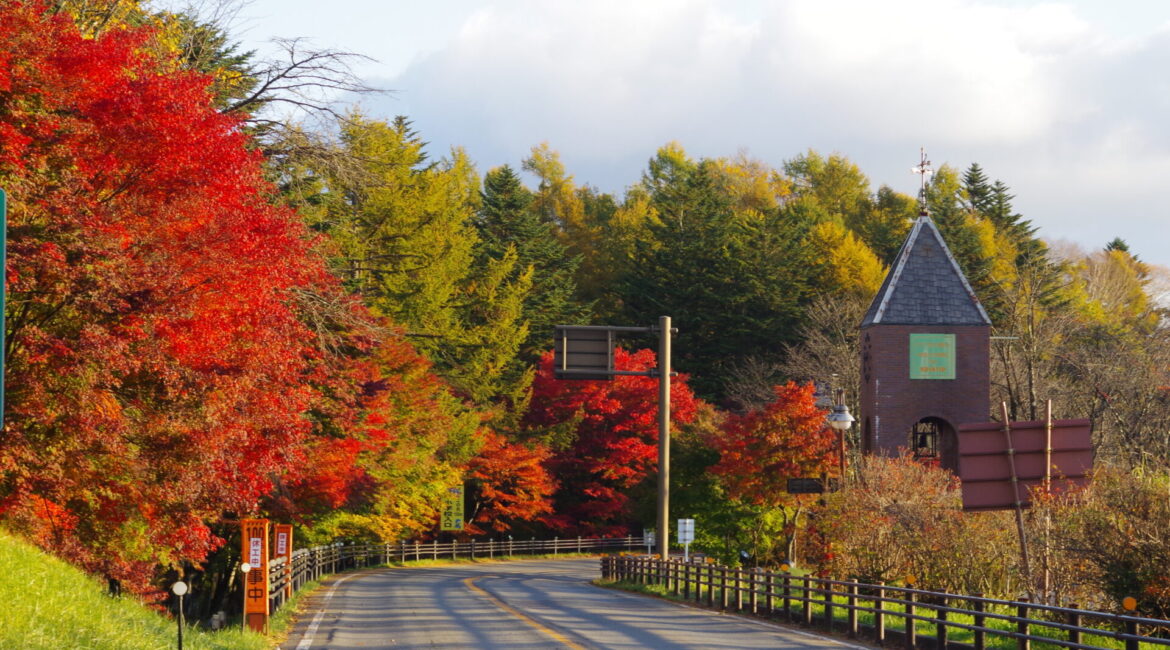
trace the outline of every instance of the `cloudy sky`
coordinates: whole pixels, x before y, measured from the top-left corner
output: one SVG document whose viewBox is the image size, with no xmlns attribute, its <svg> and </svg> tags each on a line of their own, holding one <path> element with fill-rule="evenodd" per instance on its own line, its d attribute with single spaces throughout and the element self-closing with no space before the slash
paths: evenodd
<svg viewBox="0 0 1170 650">
<path fill-rule="evenodd" d="M 436 156 L 455 145 L 464 147 L 483 171 L 506 162 L 516 167 L 533 145 L 548 141 L 577 180 L 617 194 L 635 182 L 658 146 L 677 140 L 693 156 L 730 156 L 743 151 L 774 166 L 808 149 L 844 154 L 858 164 L 874 183 L 914 194 L 918 181 L 910 171 L 922 146 L 934 162 L 964 169 L 973 161 L 1013 189 L 1016 209 L 1037 224 L 1043 237 L 1097 248 L 1119 235 L 1146 261 L 1170 266 L 1170 2 L 1132 0 L 888 0 L 876 1 L 562 0 L 332 0 L 326 13 L 318 0 L 254 0 L 238 14 L 235 29 L 252 48 L 272 37 L 308 37 L 317 45 L 360 52 L 377 60 L 357 69 L 369 82 L 395 91 L 362 104 L 375 117 L 409 116 Z"/>
</svg>

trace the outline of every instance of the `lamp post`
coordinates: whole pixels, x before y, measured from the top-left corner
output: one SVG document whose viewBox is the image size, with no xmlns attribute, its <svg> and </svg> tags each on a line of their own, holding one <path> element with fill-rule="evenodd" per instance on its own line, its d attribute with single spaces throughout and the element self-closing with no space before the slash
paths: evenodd
<svg viewBox="0 0 1170 650">
<path fill-rule="evenodd" d="M 182 581 L 177 581 L 172 586 L 171 590 L 178 597 L 177 610 L 177 631 L 178 629 L 177 644 L 178 650 L 182 650 L 183 646 L 183 633 L 184 621 L 183 598 L 188 591 L 188 587 L 186 583 Z"/>
<path fill-rule="evenodd" d="M 246 631 L 248 626 L 247 617 L 247 575 L 252 569 L 251 563 L 243 562 L 240 566 L 240 571 L 243 577 L 241 590 L 243 603 L 242 608 L 242 629 Z"/>
<path fill-rule="evenodd" d="M 848 407 L 844 403 L 844 389 L 836 389 L 835 394 L 835 400 L 830 413 L 827 417 L 829 425 L 837 432 L 838 444 L 840 479 L 844 484 L 846 471 L 845 454 L 845 432 L 850 429 L 855 419 L 850 413 Z"/>
</svg>

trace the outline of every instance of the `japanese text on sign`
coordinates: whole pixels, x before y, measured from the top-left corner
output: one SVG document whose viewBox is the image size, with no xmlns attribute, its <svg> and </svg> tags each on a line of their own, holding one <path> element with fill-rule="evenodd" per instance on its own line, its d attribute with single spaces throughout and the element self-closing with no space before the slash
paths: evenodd
<svg viewBox="0 0 1170 650">
<path fill-rule="evenodd" d="M 910 379 L 955 379 L 955 334 L 910 334 L 909 353 Z"/>
<path fill-rule="evenodd" d="M 441 516 L 441 530 L 446 531 L 458 531 L 463 529 L 464 509 L 463 486 L 448 488 L 447 498 Z"/>
</svg>

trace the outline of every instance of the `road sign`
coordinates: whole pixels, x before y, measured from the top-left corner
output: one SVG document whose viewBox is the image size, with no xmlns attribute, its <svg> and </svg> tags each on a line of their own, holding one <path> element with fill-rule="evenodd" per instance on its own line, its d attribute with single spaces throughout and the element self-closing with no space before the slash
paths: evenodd
<svg viewBox="0 0 1170 650">
<path fill-rule="evenodd" d="M 694 540 L 694 519 L 678 519 L 678 524 L 677 533 L 679 542 L 684 548 L 684 561 L 690 562 L 689 546 Z"/>
<path fill-rule="evenodd" d="M 441 520 L 441 530 L 446 531 L 461 531 L 464 527 L 464 499 L 462 486 L 448 488 L 447 492 L 447 496 L 442 513 Z"/>
<path fill-rule="evenodd" d="M 613 380 L 614 360 L 614 332 L 612 328 L 596 326 L 571 326 L 557 325 L 555 329 L 554 354 L 554 376 L 558 379 L 597 380 Z"/>
<path fill-rule="evenodd" d="M 838 488 L 838 479 L 834 478 L 828 478 L 826 487 L 826 481 L 819 478 L 788 478 L 786 491 L 791 494 L 820 494 L 826 491 L 836 491 Z"/>
<path fill-rule="evenodd" d="M 1054 491 L 1065 490 L 1088 483 L 1087 474 L 1094 464 L 1090 419 L 1052 420 L 1051 440 L 1047 440 L 1046 421 L 1010 422 L 1011 448 L 1009 452 L 1002 422 L 964 424 L 959 426 L 959 473 L 961 481 L 963 509 L 969 511 L 995 510 L 1013 508 L 1018 500 L 1024 508 L 1031 504 L 1031 489 L 1042 487 L 1047 476 Z"/>
</svg>

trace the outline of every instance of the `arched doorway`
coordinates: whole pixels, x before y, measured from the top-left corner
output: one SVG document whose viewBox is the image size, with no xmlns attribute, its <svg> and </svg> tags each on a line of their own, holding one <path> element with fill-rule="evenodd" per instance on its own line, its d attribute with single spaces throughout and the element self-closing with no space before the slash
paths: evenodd
<svg viewBox="0 0 1170 650">
<path fill-rule="evenodd" d="M 956 473 L 958 466 L 958 459 L 957 438 L 954 428 L 945 420 L 935 417 L 925 417 L 916 422 L 911 429 L 909 447 L 914 458 L 922 462 L 942 467 Z"/>
</svg>

